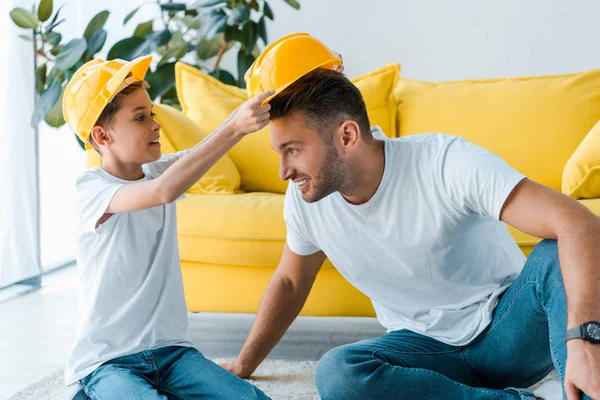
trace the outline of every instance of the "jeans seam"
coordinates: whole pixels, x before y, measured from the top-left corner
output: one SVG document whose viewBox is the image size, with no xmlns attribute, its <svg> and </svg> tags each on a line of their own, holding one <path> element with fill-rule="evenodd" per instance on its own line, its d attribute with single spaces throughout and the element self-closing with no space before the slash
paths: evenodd
<svg viewBox="0 0 600 400">
<path fill-rule="evenodd" d="M 87 385 L 83 385 L 85 390 L 86 389 L 88 389 L 93 396 L 93 399 L 94 400 L 102 400 L 102 398 L 90 387 L 92 386 Z M 92 396 L 91 396 L 84 390 L 84 391 L 88 397 L 92 397 Z"/>
<path fill-rule="evenodd" d="M 157 390 L 173 395 L 178 397 L 184 400 L 188 400 L 187 398 L 171 391 L 163 388 L 158 388 Z"/>
<path fill-rule="evenodd" d="M 548 364 L 542 369 L 542 370 L 534 374 L 521 382 L 521 387 L 525 386 L 523 384 L 535 379 L 536 378 L 542 375 L 547 374 L 546 371 L 549 368 L 554 366 L 552 362 Z M 531 383 L 533 384 L 528 384 L 527 387 L 531 386 L 536 383 Z"/>
<path fill-rule="evenodd" d="M 533 284 L 537 288 L 537 282 L 533 281 L 526 281 L 516 294 L 513 299 L 511 303 L 499 320 L 492 326 L 491 326 L 489 330 L 482 335 L 477 338 L 472 342 L 462 348 L 465 348 L 479 342 L 494 330 L 507 316 L 516 302 L 517 298 L 519 297 L 521 293 L 529 284 Z"/>
<path fill-rule="evenodd" d="M 483 385 L 475 371 L 469 362 L 466 356 L 463 351 L 459 351 L 458 353 L 461 358 L 473 377 L 479 387 L 483 386 Z"/>
</svg>

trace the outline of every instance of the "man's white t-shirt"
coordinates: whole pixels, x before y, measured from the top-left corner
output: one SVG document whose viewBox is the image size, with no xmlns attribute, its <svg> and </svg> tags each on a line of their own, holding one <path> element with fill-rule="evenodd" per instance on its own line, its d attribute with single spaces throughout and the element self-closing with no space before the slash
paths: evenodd
<svg viewBox="0 0 600 400">
<path fill-rule="evenodd" d="M 65 367 L 65 383 L 70 385 L 85 377 L 106 361 L 145 350 L 168 346 L 192 346 L 187 337 L 188 320 L 181 273 L 177 238 L 176 205 L 172 203 L 134 212 L 114 214 L 96 229 L 95 225 L 105 212 L 114 194 L 125 185 L 157 178 L 172 164 L 188 152 L 184 151 L 174 154 L 166 154 L 157 161 L 142 166 L 145 177 L 137 181 L 128 181 L 117 178 L 100 168 L 92 168 L 83 173 L 76 181 L 74 198 L 81 228 L 77 233 L 77 250 L 79 317 L 77 337 Z"/>
<path fill-rule="evenodd" d="M 290 182 L 285 198 L 284 215 L 287 228 L 287 244 L 295 254 L 308 255 L 322 250 L 345 278 L 371 299 L 379 320 L 388 331 L 406 329 L 431 337 L 451 345 L 466 345 L 488 326 L 499 297 L 521 271 L 526 259 L 499 217 L 504 202 L 514 188 L 524 177 L 496 155 L 459 137 L 442 134 L 423 134 L 390 140 L 375 126 L 372 130 L 375 137 L 385 142 L 385 166 L 383 176 L 377 191 L 369 201 L 361 205 L 351 205 L 337 191 L 314 204 L 303 201 L 297 184 Z"/>
</svg>

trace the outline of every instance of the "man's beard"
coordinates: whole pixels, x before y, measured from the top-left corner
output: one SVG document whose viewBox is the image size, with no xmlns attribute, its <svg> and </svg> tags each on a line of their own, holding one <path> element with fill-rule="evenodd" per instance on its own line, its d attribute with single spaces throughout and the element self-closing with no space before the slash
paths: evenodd
<svg viewBox="0 0 600 400">
<path fill-rule="evenodd" d="M 312 187 L 312 191 L 303 195 L 304 202 L 313 203 L 318 201 L 337 191 L 343 187 L 346 176 L 346 169 L 343 162 L 339 156 L 335 147 L 333 144 L 328 146 L 325 160 L 321 166 L 317 175 L 311 182 Z"/>
</svg>

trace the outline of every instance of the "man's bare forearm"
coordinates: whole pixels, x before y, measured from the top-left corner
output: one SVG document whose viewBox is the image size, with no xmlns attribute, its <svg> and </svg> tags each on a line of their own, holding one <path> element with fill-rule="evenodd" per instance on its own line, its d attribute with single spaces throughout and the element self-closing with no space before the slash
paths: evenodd
<svg viewBox="0 0 600 400">
<path fill-rule="evenodd" d="M 282 337 L 291 324 L 300 312 L 310 291 L 312 284 L 294 288 L 292 283 L 276 273 L 269 283 L 262 300 L 255 320 L 249 335 L 239 355 L 237 360 L 242 370 L 240 374 L 244 376 L 249 376 L 265 358 Z"/>
<path fill-rule="evenodd" d="M 579 214 L 572 216 L 558 233 L 559 257 L 567 295 L 568 317 L 567 324 L 569 329 L 591 320 L 600 321 L 600 219 L 582 207 Z"/>
</svg>

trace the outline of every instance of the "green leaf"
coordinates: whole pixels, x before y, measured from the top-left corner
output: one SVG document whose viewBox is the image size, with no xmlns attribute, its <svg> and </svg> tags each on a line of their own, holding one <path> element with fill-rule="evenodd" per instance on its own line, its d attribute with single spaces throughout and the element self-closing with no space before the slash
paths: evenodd
<svg viewBox="0 0 600 400">
<path fill-rule="evenodd" d="M 201 25 L 201 19 L 197 17 L 193 17 L 189 15 L 186 15 L 182 20 L 185 25 L 189 28 L 195 30 L 199 29 Z"/>
<path fill-rule="evenodd" d="M 159 5 L 163 11 L 181 11 L 186 10 L 186 4 L 184 3 L 168 3 L 164 4 Z"/>
<path fill-rule="evenodd" d="M 249 8 L 245 5 L 236 8 L 232 10 L 231 14 L 228 19 L 228 24 L 231 25 L 244 23 L 246 21 L 250 18 L 250 12 Z"/>
<path fill-rule="evenodd" d="M 231 85 L 236 85 L 236 80 L 234 76 L 229 72 L 225 70 L 220 69 L 216 69 L 216 70 L 210 72 L 209 75 L 214 77 L 220 81 L 226 84 Z"/>
<path fill-rule="evenodd" d="M 258 47 L 254 47 L 254 48 L 251 53 L 251 54 L 255 59 L 259 57 L 261 53 L 260 49 Z"/>
<path fill-rule="evenodd" d="M 175 62 L 167 63 L 160 66 L 153 72 L 149 73 L 146 77 L 146 81 L 149 83 L 150 87 L 148 90 L 149 95 L 152 101 L 163 95 L 172 88 L 175 83 Z"/>
<path fill-rule="evenodd" d="M 256 11 L 259 11 L 259 6 L 258 2 L 253 0 L 248 5 L 248 7 Z"/>
<path fill-rule="evenodd" d="M 110 13 L 106 10 L 99 13 L 92 18 L 87 27 L 83 36 L 87 41 L 96 30 L 103 29 L 106 22 Z"/>
<path fill-rule="evenodd" d="M 139 55 L 144 54 L 139 50 L 144 47 L 145 40 L 142 38 L 135 37 L 131 37 L 122 40 L 114 44 L 108 53 L 107 58 L 109 60 L 117 59 L 122 59 L 128 61 L 135 59 Z"/>
<path fill-rule="evenodd" d="M 139 24 L 136 28 L 134 32 L 133 36 L 143 38 L 149 33 L 153 31 L 153 20 L 151 20 L 144 23 Z"/>
<path fill-rule="evenodd" d="M 54 128 L 58 128 L 65 124 L 62 108 L 62 100 L 64 92 L 64 88 L 62 88 L 60 95 L 58 99 L 50 111 L 49 111 L 44 119 L 48 125 Z"/>
<path fill-rule="evenodd" d="M 267 34 L 266 23 L 264 15 L 263 17 L 261 17 L 256 26 L 258 35 L 262 40 L 265 45 L 268 43 Z"/>
<path fill-rule="evenodd" d="M 271 8 L 270 7 L 266 0 L 264 1 L 264 5 L 263 12 L 266 17 L 272 20 L 274 20 L 274 15 Z"/>
<path fill-rule="evenodd" d="M 203 37 L 199 42 L 196 48 L 196 54 L 200 60 L 206 60 L 216 56 L 219 53 L 220 47 L 216 42 L 215 44 L 215 39 L 222 37 L 220 34 L 218 37 L 210 41 Z"/>
<path fill-rule="evenodd" d="M 243 51 L 241 49 L 238 53 L 238 64 L 237 62 L 238 70 L 238 79 L 237 83 L 240 88 L 245 88 L 246 86 L 244 79 L 245 74 L 255 60 L 251 54 L 247 54 Z"/>
<path fill-rule="evenodd" d="M 150 33 L 144 38 L 135 37 L 135 36 L 121 40 L 114 45 L 108 52 L 107 59 L 111 60 L 117 58 L 129 61 L 146 54 L 150 54 L 171 40 L 171 33 L 167 30 L 162 30 L 160 31 L 155 31 Z"/>
<path fill-rule="evenodd" d="M 300 8 L 300 4 L 295 0 L 283 0 L 289 5 L 297 10 L 301 9 Z"/>
<path fill-rule="evenodd" d="M 57 46 L 60 42 L 62 40 L 62 36 L 60 33 L 51 31 L 45 34 L 45 41 L 51 45 L 53 46 Z"/>
<path fill-rule="evenodd" d="M 50 51 L 50 52 L 52 55 L 57 56 L 60 52 L 65 46 L 63 45 L 56 45 L 58 46 L 54 46 Z"/>
<path fill-rule="evenodd" d="M 31 42 L 33 42 L 33 38 L 32 37 L 27 35 L 21 35 L 23 34 L 19 35 L 18 35 L 21 39 Z"/>
<path fill-rule="evenodd" d="M 10 16 L 14 23 L 18 26 L 22 28 L 29 29 L 35 29 L 39 26 L 40 22 L 37 17 L 32 14 L 28 11 L 22 8 L 17 7 L 10 11 Z"/>
<path fill-rule="evenodd" d="M 228 17 L 223 13 L 222 15 L 219 15 L 212 18 L 209 23 L 209 27 L 205 35 L 208 40 L 212 39 L 227 28 L 227 21 Z"/>
<path fill-rule="evenodd" d="M 60 52 L 57 57 L 55 64 L 59 70 L 64 71 L 68 69 L 77 63 L 85 52 L 87 48 L 87 44 L 85 39 L 80 38 L 71 40 Z"/>
<path fill-rule="evenodd" d="M 256 46 L 256 42 L 258 37 L 258 33 L 256 24 L 252 21 L 248 21 L 244 26 L 241 33 L 242 39 L 243 49 L 249 52 Z"/>
<path fill-rule="evenodd" d="M 53 9 L 53 1 L 51 0 L 41 0 L 38 9 L 38 17 L 41 22 L 45 22 L 46 21 L 51 17 Z"/>
<path fill-rule="evenodd" d="M 58 18 L 58 16 L 63 7 L 66 3 L 63 3 L 59 8 L 50 22 L 49 25 L 51 27 L 54 25 Z M 53 29 L 46 29 L 46 33 L 52 30 Z"/>
<path fill-rule="evenodd" d="M 43 119 L 54 106 L 60 96 L 61 90 L 61 82 L 56 79 L 50 87 L 41 94 L 35 105 L 33 114 L 31 120 L 31 126 L 34 127 L 38 126 Z"/>
<path fill-rule="evenodd" d="M 45 63 L 36 68 L 35 74 L 36 80 L 36 89 L 38 93 L 39 94 L 40 94 L 44 91 L 46 80 L 47 68 L 47 64 Z"/>
<path fill-rule="evenodd" d="M 94 32 L 89 39 L 86 53 L 91 57 L 92 57 L 101 50 L 105 43 L 107 37 L 107 33 L 103 28 Z"/>
<path fill-rule="evenodd" d="M 211 7 L 220 4 L 226 4 L 228 0 L 198 0 L 189 7 L 191 9 L 202 8 Z"/>
<path fill-rule="evenodd" d="M 184 56 L 187 52 L 188 44 L 185 42 L 183 42 L 174 46 L 170 46 L 166 51 L 161 60 L 158 64 L 160 66 L 167 63 L 167 61 L 173 58 L 179 59 Z"/>
<path fill-rule="evenodd" d="M 46 32 L 47 33 L 53 31 L 54 27 L 55 28 L 66 20 L 64 18 L 59 21 L 52 24 L 45 30 Z"/>
<path fill-rule="evenodd" d="M 125 25 L 130 21 L 140 8 L 141 7 L 138 7 L 134 9 L 125 17 L 123 24 L 124 25 Z"/>
<path fill-rule="evenodd" d="M 74 133 L 75 139 L 76 137 L 77 142 L 82 149 L 86 151 L 84 142 L 79 139 L 79 137 L 75 134 Z"/>
</svg>

